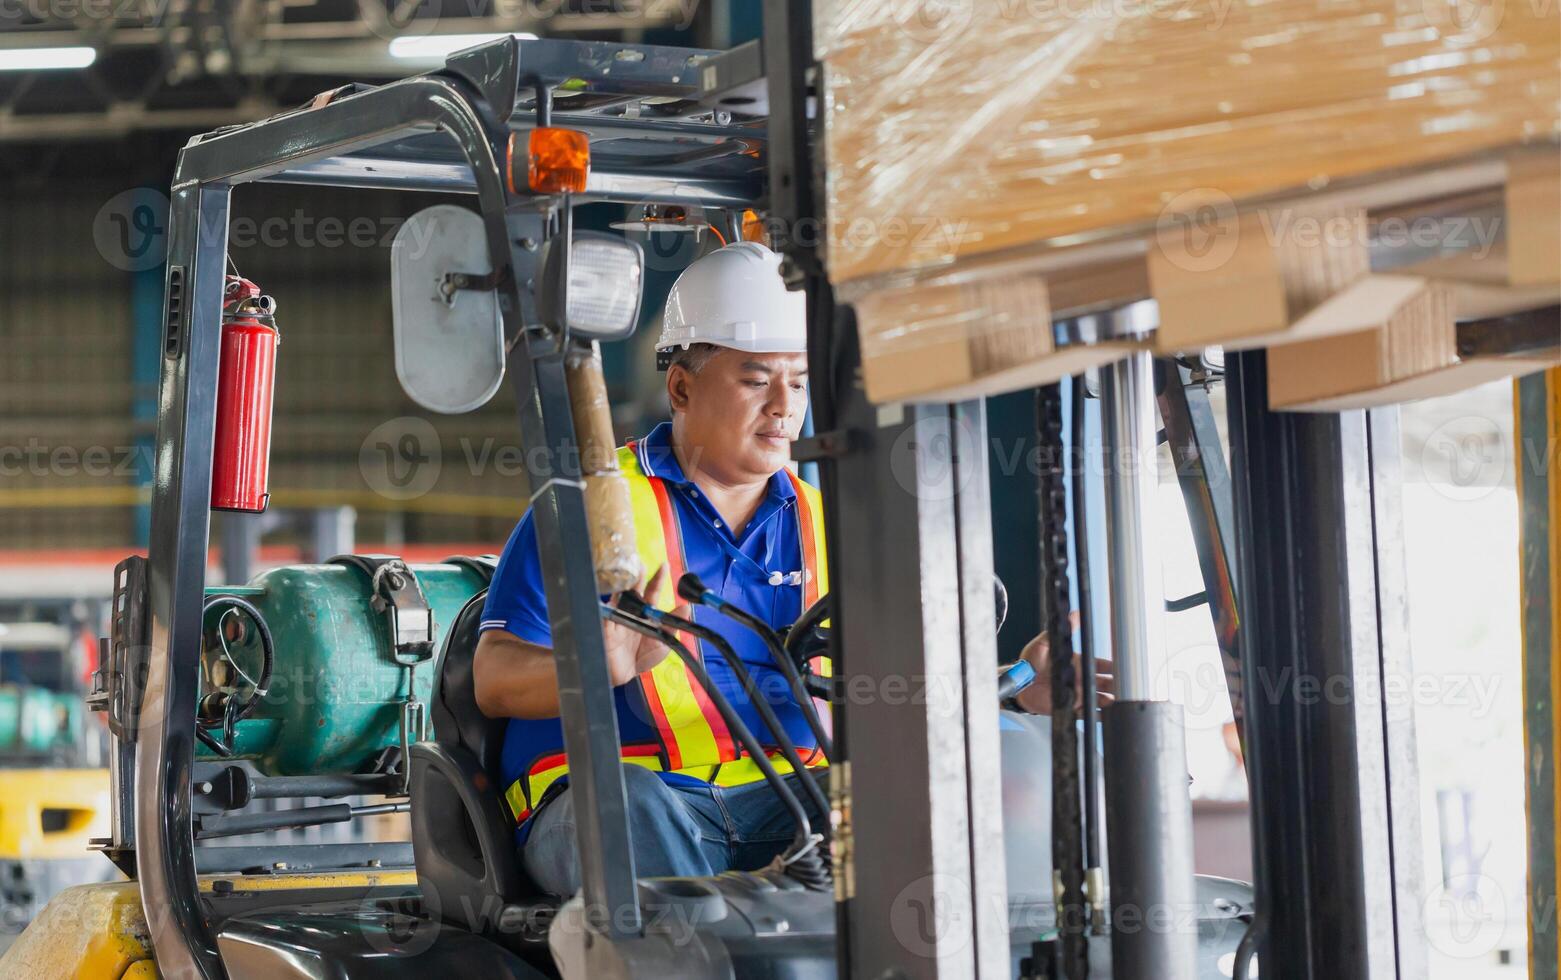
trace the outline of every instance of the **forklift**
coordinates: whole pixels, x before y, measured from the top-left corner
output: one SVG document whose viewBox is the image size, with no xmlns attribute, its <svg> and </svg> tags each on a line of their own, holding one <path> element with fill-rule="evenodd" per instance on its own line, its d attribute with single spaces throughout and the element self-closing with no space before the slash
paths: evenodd
<svg viewBox="0 0 1561 980">
<path fill-rule="evenodd" d="M 103 765 L 103 733 L 85 709 L 86 680 L 95 656 L 98 602 L 81 597 L 37 597 L 0 598 L 0 802 L 0 945 L 10 942 L 58 892 L 73 885 L 106 881 L 118 876 L 114 868 L 88 849 L 90 840 L 106 831 L 109 811 L 108 774 Z"/>
<path fill-rule="evenodd" d="M 344 86 L 292 112 L 193 138 L 181 153 L 172 192 L 151 550 L 116 569 L 110 646 L 93 699 L 109 720 L 113 821 L 100 847 L 133 881 L 62 894 L 0 963 L 6 975 L 162 978 L 500 976 L 1209 978 L 1298 976 L 1378 951 L 1385 925 L 1351 889 L 1393 886 L 1391 834 L 1363 803 L 1402 730 L 1366 739 L 1370 718 L 1291 700 L 1242 714 L 1253 788 L 1258 886 L 1194 876 L 1179 718 L 1125 668 L 1098 767 L 1089 656 L 1075 673 L 1068 617 L 1070 562 L 1063 484 L 1082 477 L 1055 452 L 1041 474 L 1043 606 L 1054 653 L 1048 815 L 1004 812 L 998 747 L 1002 704 L 1026 681 L 1020 668 L 997 671 L 983 403 L 871 406 L 862 393 L 850 307 L 835 301 L 817 243 L 785 232 L 822 216 L 816 192 L 816 76 L 805 14 L 767 2 L 765 39 L 726 52 L 619 43 L 505 38 L 451 55 L 442 70 L 376 87 Z M 733 241 L 755 217 L 768 223 L 789 283 L 807 293 L 815 434 L 796 444 L 796 459 L 821 464 L 833 590 L 774 645 L 809 691 L 835 703 L 829 828 L 800 828 L 794 863 L 702 879 L 638 879 L 629 842 L 617 731 L 600 627 L 615 574 L 592 543 L 634 532 L 592 504 L 589 440 L 602 441 L 599 345 L 626 340 L 638 322 L 643 256 L 625 237 L 575 230 L 572 208 L 591 201 L 644 207 L 647 225 L 696 212 Z M 226 274 L 231 188 L 253 181 L 468 194 L 473 208 L 438 205 L 410 218 L 391 259 L 397 375 L 410 397 L 433 412 L 468 412 L 509 382 L 517 407 L 552 625 L 581 862 L 579 895 L 543 895 L 523 874 L 496 777 L 504 724 L 477 710 L 470 669 L 492 556 L 458 556 L 423 566 L 376 554 L 271 570 L 241 585 L 205 581 L 211 510 L 261 508 L 276 308 L 255 284 Z M 1094 393 L 1113 446 L 1154 447 L 1158 409 L 1187 497 L 1234 703 L 1266 666 L 1363 656 L 1364 623 L 1381 639 L 1381 574 L 1343 586 L 1325 570 L 1388 518 L 1387 415 L 1279 416 L 1267 411 L 1260 353 L 1231 359 L 1127 360 L 1070 389 L 1075 426 Z M 1143 473 L 1107 478 L 1114 647 L 1119 667 L 1140 664 L 1157 606 L 1132 586 L 1148 552 Z M 232 836 L 409 812 L 412 842 L 233 846 Z M 935 704 L 845 703 L 839 678 L 893 674 L 944 679 Z M 1047 879 L 1034 889 L 1009 888 L 1000 840 L 1024 835 L 1026 818 L 1046 827 Z M 1062 318 L 1063 339 L 1140 335 L 1153 321 L 1142 305 Z M 1230 386 L 1234 465 L 1226 470 L 1205 393 L 1223 378 Z M 1037 393 L 1037 432 L 1062 447 L 1062 388 Z M 1301 618 L 1288 599 L 1302 585 L 1336 600 Z M 629 624 L 677 642 L 649 610 Z M 256 800 L 338 800 L 257 812 Z M 1072 565 L 1084 565 L 1088 533 L 1074 526 Z M 1358 753 L 1355 769 L 1324 764 L 1345 746 Z M 834 679 L 803 670 L 819 656 L 834 661 Z"/>
</svg>

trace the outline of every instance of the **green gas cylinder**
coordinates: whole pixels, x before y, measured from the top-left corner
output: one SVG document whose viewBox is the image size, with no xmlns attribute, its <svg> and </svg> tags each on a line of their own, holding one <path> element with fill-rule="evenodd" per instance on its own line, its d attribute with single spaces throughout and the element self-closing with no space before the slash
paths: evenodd
<svg viewBox="0 0 1561 980">
<path fill-rule="evenodd" d="M 209 735 L 228 742 L 233 758 L 250 760 L 265 776 L 366 772 L 385 748 L 399 744 L 402 706 L 407 701 L 409 676 L 418 701 L 429 703 L 435 666 L 434 658 L 410 671 L 397 662 L 385 614 L 373 607 L 370 577 L 357 568 L 334 564 L 281 566 L 259 574 L 248 586 L 208 588 L 202 647 L 203 695 L 226 691 L 239 703 L 250 698 L 265 661 L 260 633 L 246 612 L 210 599 L 218 594 L 239 597 L 255 609 L 269 630 L 274 651 L 272 674 L 266 692 L 227 734 L 221 725 L 206 728 Z M 454 563 L 410 565 L 434 618 L 435 654 L 462 607 L 487 583 L 476 568 Z M 208 745 L 198 743 L 201 758 L 219 757 Z"/>
</svg>

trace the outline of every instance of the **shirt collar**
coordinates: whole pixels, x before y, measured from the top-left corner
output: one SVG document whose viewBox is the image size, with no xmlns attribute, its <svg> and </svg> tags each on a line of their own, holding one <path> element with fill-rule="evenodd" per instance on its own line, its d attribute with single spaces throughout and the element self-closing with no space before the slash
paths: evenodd
<svg viewBox="0 0 1561 980">
<path fill-rule="evenodd" d="M 672 422 L 662 422 L 636 444 L 635 449 L 641 469 L 645 474 L 679 486 L 689 486 L 691 482 L 684 472 L 672 446 Z M 767 494 L 780 502 L 795 498 L 796 491 L 786 472 L 782 469 L 771 476 Z"/>
</svg>

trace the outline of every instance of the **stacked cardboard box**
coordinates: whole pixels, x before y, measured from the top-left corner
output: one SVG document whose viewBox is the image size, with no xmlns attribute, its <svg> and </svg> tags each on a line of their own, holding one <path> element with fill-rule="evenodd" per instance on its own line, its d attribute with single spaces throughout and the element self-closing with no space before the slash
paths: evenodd
<svg viewBox="0 0 1561 980">
<path fill-rule="evenodd" d="M 1413 0 L 1118 0 L 1063 4 L 1050 0 L 819 0 L 816 36 L 825 71 L 828 267 L 842 297 L 859 308 L 865 359 L 889 357 L 893 388 L 868 389 L 874 399 L 1007 390 L 1015 382 L 1067 372 L 1026 363 L 1062 357 L 1034 304 L 998 295 L 1009 288 L 1035 296 L 1037 275 L 1053 297 L 1066 287 L 1057 277 L 1025 269 L 1028 258 L 1095 239 L 1134 233 L 1148 240 L 1231 221 L 1243 235 L 1254 230 L 1248 204 L 1284 194 L 1292 199 L 1350 178 L 1430 165 L 1561 136 L 1561 9 L 1554 4 L 1489 5 L 1464 18 L 1453 5 Z M 1276 249 L 1239 252 L 1230 281 L 1280 287 L 1226 296 L 1207 279 L 1154 290 L 1165 317 L 1186 329 L 1179 339 L 1160 337 L 1163 349 L 1193 343 L 1276 343 L 1310 310 L 1366 274 L 1363 248 L 1290 248 L 1281 241 Z M 977 351 L 998 330 L 1044 332 L 1045 338 L 1005 337 L 1002 353 Z M 972 317 L 951 309 L 949 287 L 979 297 Z M 1357 230 L 1366 217 L 1345 210 L 1335 216 Z M 1428 288 L 1415 309 L 1441 310 Z M 922 334 L 938 356 L 914 357 Z M 1550 145 L 1536 154 L 1543 169 L 1557 152 Z M 1556 259 L 1528 253 L 1538 268 Z M 990 321 L 983 310 L 1008 311 Z"/>
</svg>

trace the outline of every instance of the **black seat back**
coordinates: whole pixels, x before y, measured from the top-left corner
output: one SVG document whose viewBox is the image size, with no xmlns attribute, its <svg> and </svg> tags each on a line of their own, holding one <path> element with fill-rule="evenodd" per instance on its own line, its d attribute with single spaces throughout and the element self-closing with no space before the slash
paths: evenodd
<svg viewBox="0 0 1561 980">
<path fill-rule="evenodd" d="M 434 737 L 441 745 L 465 747 L 492 778 L 499 779 L 500 759 L 507 723 L 505 719 L 488 719 L 476 704 L 473 671 L 474 656 L 480 633 L 480 624 L 487 593 L 485 589 L 480 591 L 462 607 L 446 637 L 435 664 L 431 710 Z"/>
<path fill-rule="evenodd" d="M 502 920 L 522 904 L 543 898 L 521 869 L 515 842 L 515 826 L 502 795 L 500 761 L 507 721 L 486 718 L 476 704 L 472 669 L 487 590 L 471 598 L 457 616 L 436 659 L 430 711 L 434 738 L 412 746 L 410 758 L 412 835 L 417 874 L 426 901 L 438 903 L 430 911 L 437 917 L 517 947 L 539 941 L 537 937 L 503 928 Z"/>
</svg>

